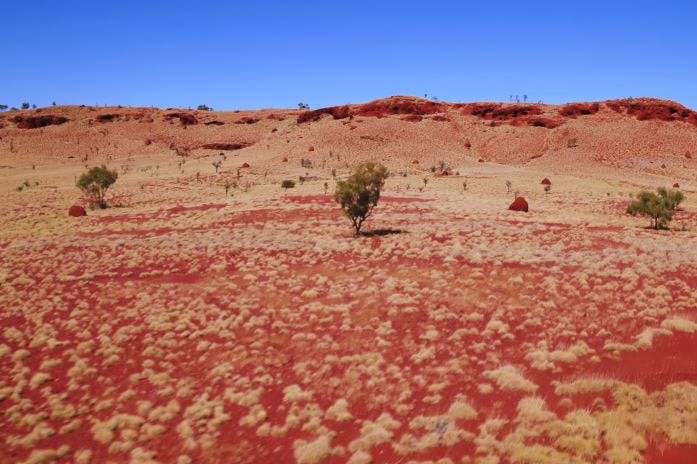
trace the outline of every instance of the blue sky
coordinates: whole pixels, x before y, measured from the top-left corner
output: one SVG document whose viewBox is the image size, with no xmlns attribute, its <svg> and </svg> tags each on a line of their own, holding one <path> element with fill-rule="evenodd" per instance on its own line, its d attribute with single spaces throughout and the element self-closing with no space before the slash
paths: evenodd
<svg viewBox="0 0 697 464">
<path fill-rule="evenodd" d="M 365 101 L 392 95 L 430 95 L 446 101 L 507 101 L 510 95 L 528 95 L 530 100 L 554 103 L 645 96 L 673 99 L 697 110 L 697 2 L 687 1 L 447 1 L 251 1 L 55 1 L 35 0 L 31 2 L 2 0 L 3 46 L 0 79 L 0 104 L 17 106 L 25 100 L 43 107 L 51 103 L 180 107 L 194 107 L 202 103 L 220 109 L 289 108 L 306 101 L 312 108 Z"/>
</svg>

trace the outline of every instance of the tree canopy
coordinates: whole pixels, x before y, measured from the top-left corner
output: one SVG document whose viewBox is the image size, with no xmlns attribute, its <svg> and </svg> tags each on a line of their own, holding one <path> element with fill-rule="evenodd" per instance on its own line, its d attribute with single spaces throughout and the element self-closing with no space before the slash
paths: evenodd
<svg viewBox="0 0 697 464">
<path fill-rule="evenodd" d="M 636 198 L 627 208 L 627 213 L 634 216 L 639 215 L 646 216 L 650 218 L 651 223 L 650 227 L 657 230 L 667 228 L 669 222 L 673 219 L 673 215 L 678 206 L 684 199 L 684 194 L 679 191 L 671 191 L 663 187 L 657 188 L 657 193 L 646 191 L 641 191 Z"/>
<path fill-rule="evenodd" d="M 105 196 L 109 187 L 115 183 L 118 177 L 118 173 L 109 169 L 104 165 L 92 167 L 88 172 L 82 174 L 78 180 L 76 186 L 87 196 L 91 199 L 92 203 L 101 208 L 107 208 Z"/>
<path fill-rule="evenodd" d="M 334 197 L 352 223 L 356 235 L 360 235 L 360 230 L 363 224 L 370 216 L 377 205 L 380 197 L 380 192 L 388 175 L 387 167 L 373 161 L 357 166 L 346 181 L 338 181 Z"/>
</svg>

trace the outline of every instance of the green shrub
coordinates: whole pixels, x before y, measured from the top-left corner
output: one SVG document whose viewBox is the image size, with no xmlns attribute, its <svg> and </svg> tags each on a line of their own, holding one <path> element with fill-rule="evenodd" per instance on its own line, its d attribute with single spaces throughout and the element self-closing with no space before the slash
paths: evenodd
<svg viewBox="0 0 697 464">
<path fill-rule="evenodd" d="M 287 179 L 282 181 L 281 186 L 282 188 L 286 189 L 295 187 L 295 183 L 293 180 L 289 180 Z"/>
<path fill-rule="evenodd" d="M 657 230 L 662 229 L 667 229 L 668 223 L 673 219 L 673 215 L 678 206 L 685 198 L 683 193 L 679 191 L 670 191 L 663 187 L 657 188 L 657 193 L 646 191 L 641 191 L 627 208 L 627 213 L 635 216 L 637 215 L 648 216 L 651 222 L 650 227 Z"/>
<path fill-rule="evenodd" d="M 101 208 L 106 208 L 107 204 L 105 198 L 106 192 L 116 181 L 118 177 L 118 172 L 109 170 L 105 165 L 92 167 L 88 172 L 81 175 L 77 182 L 77 186 L 91 201 L 95 205 Z"/>
<path fill-rule="evenodd" d="M 359 235 L 362 225 L 371 215 L 379 200 L 381 190 L 388 175 L 388 171 L 385 166 L 373 162 L 369 162 L 356 167 L 346 181 L 338 181 L 334 198 L 338 202 L 353 225 L 355 235 Z"/>
</svg>

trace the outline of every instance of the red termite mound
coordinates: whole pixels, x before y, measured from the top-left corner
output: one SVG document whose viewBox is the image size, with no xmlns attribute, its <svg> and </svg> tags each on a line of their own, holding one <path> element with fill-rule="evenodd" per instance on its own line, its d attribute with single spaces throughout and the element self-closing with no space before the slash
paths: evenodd
<svg viewBox="0 0 697 464">
<path fill-rule="evenodd" d="M 590 115 L 597 113 L 601 106 L 597 103 L 572 103 L 562 106 L 559 110 L 559 114 L 564 117 L 575 118 L 579 116 Z"/>
<path fill-rule="evenodd" d="M 331 107 L 323 108 L 311 111 L 307 111 L 300 114 L 297 120 L 298 124 L 313 121 L 318 121 L 324 114 L 328 114 L 332 116 L 335 120 L 347 118 L 351 116 L 351 113 L 348 106 L 337 106 Z"/>
<path fill-rule="evenodd" d="M 551 182 L 548 178 L 544 178 L 541 182 L 542 185 L 551 185 Z"/>
<path fill-rule="evenodd" d="M 679 183 L 674 183 L 672 187 L 676 189 L 679 189 L 680 187 Z"/>
<path fill-rule="evenodd" d="M 216 150 L 220 150 L 229 151 L 238 150 L 247 147 L 251 145 L 250 143 L 242 142 L 236 143 L 210 143 L 202 145 L 200 148 Z"/>
<path fill-rule="evenodd" d="M 528 212 L 528 204 L 526 200 L 522 197 L 517 197 L 514 201 L 509 207 L 508 210 L 519 211 Z"/>
<path fill-rule="evenodd" d="M 40 116 L 16 116 L 10 120 L 15 123 L 18 128 L 23 129 L 32 129 L 44 127 L 51 125 L 59 125 L 68 121 L 68 118 L 60 116 L 50 115 L 44 115 Z"/>
<path fill-rule="evenodd" d="M 69 216 L 74 217 L 76 217 L 87 216 L 85 208 L 79 205 L 74 205 L 70 207 L 68 212 Z"/>
<path fill-rule="evenodd" d="M 168 121 L 177 118 L 179 119 L 181 124 L 185 126 L 189 125 L 193 125 L 199 123 L 195 116 L 186 113 L 180 112 L 174 113 L 169 113 L 164 116 L 164 119 Z"/>
<path fill-rule="evenodd" d="M 249 164 L 245 162 L 245 163 L 242 164 L 241 168 L 249 168 L 250 166 Z"/>
</svg>

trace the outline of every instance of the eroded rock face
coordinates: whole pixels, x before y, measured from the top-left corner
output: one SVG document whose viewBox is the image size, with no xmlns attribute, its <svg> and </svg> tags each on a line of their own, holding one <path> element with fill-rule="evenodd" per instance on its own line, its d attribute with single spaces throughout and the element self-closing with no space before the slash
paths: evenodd
<svg viewBox="0 0 697 464">
<path fill-rule="evenodd" d="M 44 115 L 40 116 L 15 116 L 12 120 L 19 129 L 32 129 L 44 127 L 51 125 L 59 125 L 68 122 L 68 118 L 60 116 L 50 115 Z"/>
<path fill-rule="evenodd" d="M 508 210 L 519 211 L 528 212 L 528 204 L 526 200 L 522 197 L 517 197 L 514 201 L 509 207 Z"/>
<path fill-rule="evenodd" d="M 68 212 L 69 216 L 73 217 L 77 217 L 86 216 L 87 214 L 85 208 L 79 205 L 74 205 L 70 207 Z"/>
<path fill-rule="evenodd" d="M 197 119 L 194 115 L 182 112 L 178 112 L 174 113 L 169 113 L 164 116 L 165 120 L 179 119 L 180 122 L 183 126 L 194 125 L 198 123 Z"/>
</svg>

